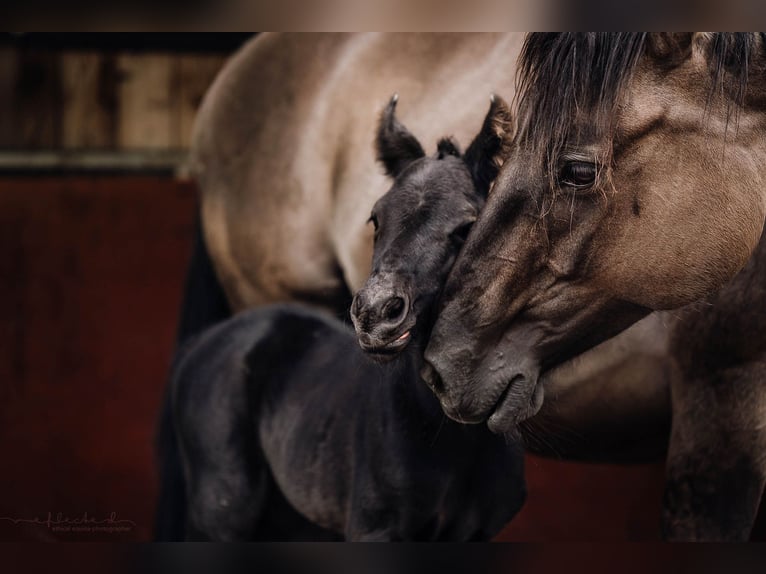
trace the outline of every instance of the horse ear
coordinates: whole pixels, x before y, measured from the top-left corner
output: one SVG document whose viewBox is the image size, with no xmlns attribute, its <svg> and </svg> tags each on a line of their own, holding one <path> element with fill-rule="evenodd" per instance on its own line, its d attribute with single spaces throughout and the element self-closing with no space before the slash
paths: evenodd
<svg viewBox="0 0 766 574">
<path fill-rule="evenodd" d="M 508 104 L 500 97 L 492 94 L 490 107 L 484 121 L 480 132 L 475 138 L 466 151 L 464 158 L 479 194 L 485 197 L 488 193 L 489 189 L 505 159 L 509 155 L 512 142 L 512 116 Z"/>
<path fill-rule="evenodd" d="M 395 94 L 384 110 L 380 119 L 376 141 L 377 159 L 383 164 L 388 175 L 395 178 L 409 165 L 414 161 L 426 155 L 418 140 L 395 118 L 395 110 L 399 95 Z"/>
<path fill-rule="evenodd" d="M 674 66 L 680 64 L 691 54 L 694 43 L 699 41 L 700 33 L 680 32 L 672 33 L 653 33 L 649 35 L 647 45 L 647 52 L 657 60 L 663 62 L 669 66 Z"/>
</svg>

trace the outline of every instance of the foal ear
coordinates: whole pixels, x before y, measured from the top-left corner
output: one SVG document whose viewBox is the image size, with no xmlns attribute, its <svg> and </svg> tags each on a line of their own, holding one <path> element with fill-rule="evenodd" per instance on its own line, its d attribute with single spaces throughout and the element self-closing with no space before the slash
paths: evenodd
<svg viewBox="0 0 766 574">
<path fill-rule="evenodd" d="M 479 194 L 486 197 L 490 187 L 504 161 L 509 154 L 512 142 L 512 116 L 508 104 L 500 97 L 493 94 L 489 110 L 485 118 L 480 132 L 475 138 L 466 151 L 464 158 Z"/>
<path fill-rule="evenodd" d="M 437 144 L 437 159 L 443 159 L 448 156 L 452 156 L 460 158 L 461 154 L 459 146 L 453 138 L 449 137 L 446 137 L 439 140 Z"/>
<path fill-rule="evenodd" d="M 426 155 L 419 141 L 395 118 L 395 110 L 399 94 L 395 94 L 384 110 L 380 119 L 376 141 L 377 159 L 383 164 L 388 175 L 395 178 L 409 165 L 414 161 Z"/>
</svg>

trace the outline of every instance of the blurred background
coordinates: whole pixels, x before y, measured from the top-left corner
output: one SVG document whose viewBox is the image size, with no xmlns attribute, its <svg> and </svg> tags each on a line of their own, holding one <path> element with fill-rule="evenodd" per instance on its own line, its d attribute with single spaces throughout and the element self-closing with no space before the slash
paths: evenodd
<svg viewBox="0 0 766 574">
<path fill-rule="evenodd" d="M 239 34 L 16 34 L 0 36 L 0 347 L 3 353 L 0 370 L 0 540 L 81 540 L 150 541 L 157 484 L 153 454 L 155 424 L 172 351 L 185 271 L 191 251 L 197 195 L 184 167 L 196 109 L 225 59 L 251 35 Z M 629 466 L 578 464 L 527 457 L 528 505 L 498 539 L 524 541 L 658 540 L 663 476 L 662 463 Z M 56 521 L 92 519 L 115 527 L 111 531 L 57 527 Z M 763 519 L 756 535 L 763 537 Z"/>
<path fill-rule="evenodd" d="M 250 35 L 24 34 L 3 36 L 0 42 L 0 343 L 5 359 L 0 362 L 0 451 L 4 455 L 0 477 L 0 517 L 23 520 L 60 513 L 72 517 L 93 516 L 100 520 L 114 512 L 128 521 L 129 532 L 99 534 L 96 539 L 149 540 L 156 487 L 152 447 L 156 415 L 171 354 L 183 280 L 195 222 L 195 190 L 183 173 L 195 112 L 207 88 L 226 59 Z M 0 519 L 0 539 L 93 539 L 92 533 L 56 532 L 46 526 Z"/>
</svg>

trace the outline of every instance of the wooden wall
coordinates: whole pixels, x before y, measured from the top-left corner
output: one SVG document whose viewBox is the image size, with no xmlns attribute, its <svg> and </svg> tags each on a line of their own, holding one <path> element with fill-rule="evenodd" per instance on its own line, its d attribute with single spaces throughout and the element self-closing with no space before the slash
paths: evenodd
<svg viewBox="0 0 766 574">
<path fill-rule="evenodd" d="M 151 538 L 156 491 L 156 474 L 153 451 L 155 424 L 172 354 L 183 282 L 194 230 L 196 195 L 193 185 L 163 177 L 134 176 L 0 177 L 0 317 L 0 469 L 0 541 L 21 540 L 145 541 Z M 49 512 L 79 519 L 85 514 L 100 521 L 114 512 L 126 530 L 107 532 L 64 530 L 34 523 L 35 516 L 43 521 Z"/>
<path fill-rule="evenodd" d="M 194 116 L 204 93 L 226 59 L 227 54 L 163 52 L 136 53 L 116 51 L 49 49 L 39 47 L 0 45 L 0 150 L 87 150 L 91 149 L 134 150 L 186 149 L 189 145 Z"/>
</svg>

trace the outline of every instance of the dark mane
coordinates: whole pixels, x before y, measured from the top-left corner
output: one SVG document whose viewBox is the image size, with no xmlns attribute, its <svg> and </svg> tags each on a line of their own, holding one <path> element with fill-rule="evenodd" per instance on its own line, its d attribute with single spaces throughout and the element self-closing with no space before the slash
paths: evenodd
<svg viewBox="0 0 766 574">
<path fill-rule="evenodd" d="M 756 41 L 759 35 L 763 43 L 764 34 L 746 33 L 714 33 L 711 44 L 711 70 L 713 81 L 709 101 L 718 90 L 731 90 L 731 98 L 740 107 L 744 102 L 745 94 L 751 63 L 751 56 L 756 45 Z"/>
<path fill-rule="evenodd" d="M 518 79 L 518 141 L 544 154 L 547 162 L 554 161 L 570 138 L 578 136 L 570 133 L 573 118 L 582 112 L 588 115 L 588 127 L 601 136 L 610 133 L 615 110 L 628 83 L 641 58 L 647 51 L 670 62 L 673 54 L 679 54 L 691 48 L 691 35 L 652 35 L 644 33 L 534 33 L 527 36 L 521 53 Z M 712 84 L 708 105 L 716 95 L 726 91 L 732 103 L 739 104 L 743 102 L 751 56 L 756 43 L 756 35 L 745 33 L 714 33 L 709 41 Z"/>
</svg>

